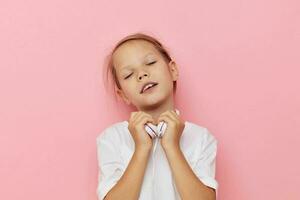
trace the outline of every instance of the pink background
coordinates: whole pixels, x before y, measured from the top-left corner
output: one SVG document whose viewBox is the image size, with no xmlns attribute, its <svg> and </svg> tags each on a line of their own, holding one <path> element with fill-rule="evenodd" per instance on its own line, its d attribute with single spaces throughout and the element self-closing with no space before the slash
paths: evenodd
<svg viewBox="0 0 300 200">
<path fill-rule="evenodd" d="M 103 58 L 117 41 L 126 35 L 138 31 L 153 34 L 165 44 L 180 67 L 180 74 L 176 100 L 177 106 L 186 119 L 208 128 L 219 141 L 218 148 L 216 177 L 219 182 L 219 200 L 300 200 L 300 163 L 299 159 L 300 145 L 300 80 L 300 4 L 298 0 L 198 1 L 125 1 L 63 0 L 40 1 L 36 0 L 20 1 L 2 0 L 0 4 L 0 102 L 0 199 L 11 200 L 23 199 L 38 200 L 68 199 L 77 200 L 96 200 L 97 173 L 96 148 L 96 137 L 103 129 L 111 124 L 128 118 L 130 110 L 121 102 L 116 104 L 111 93 L 105 91 L 102 79 Z"/>
</svg>

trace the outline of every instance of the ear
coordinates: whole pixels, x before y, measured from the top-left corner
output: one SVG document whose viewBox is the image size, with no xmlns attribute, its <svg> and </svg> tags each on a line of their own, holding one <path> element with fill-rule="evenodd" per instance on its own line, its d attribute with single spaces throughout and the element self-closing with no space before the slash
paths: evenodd
<svg viewBox="0 0 300 200">
<path fill-rule="evenodd" d="M 123 98 L 123 100 L 126 104 L 130 105 L 131 103 L 124 93 L 121 89 L 117 88 L 116 91 L 118 95 L 122 100 Z"/>
<path fill-rule="evenodd" d="M 169 66 L 169 70 L 171 74 L 173 81 L 176 81 L 177 80 L 179 75 L 179 71 L 176 63 L 174 60 L 171 60 L 168 65 Z"/>
</svg>

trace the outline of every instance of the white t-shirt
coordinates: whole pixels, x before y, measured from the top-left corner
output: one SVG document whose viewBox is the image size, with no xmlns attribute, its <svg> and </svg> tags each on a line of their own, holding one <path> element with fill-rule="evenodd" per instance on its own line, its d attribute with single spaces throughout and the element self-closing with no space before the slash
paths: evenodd
<svg viewBox="0 0 300 200">
<path fill-rule="evenodd" d="M 122 121 L 113 124 L 105 129 L 98 135 L 96 140 L 97 146 L 97 155 L 99 171 L 98 176 L 98 184 L 96 192 L 99 200 L 103 200 L 105 196 L 121 177 L 128 165 L 134 152 L 135 144 L 128 128 L 128 121 Z M 216 195 L 218 195 L 218 183 L 215 177 L 215 173 L 217 146 L 217 139 L 209 132 L 207 128 L 203 127 L 188 121 L 185 121 L 185 126 L 180 139 L 180 148 L 185 158 L 195 174 L 201 181 L 203 184 L 216 189 Z M 152 148 L 153 151 L 156 145 L 155 151 L 151 152 L 146 168 L 140 193 L 139 200 L 181 200 L 180 196 L 176 187 L 174 178 L 165 153 L 159 141 Z M 161 139 L 155 138 L 156 142 Z"/>
</svg>

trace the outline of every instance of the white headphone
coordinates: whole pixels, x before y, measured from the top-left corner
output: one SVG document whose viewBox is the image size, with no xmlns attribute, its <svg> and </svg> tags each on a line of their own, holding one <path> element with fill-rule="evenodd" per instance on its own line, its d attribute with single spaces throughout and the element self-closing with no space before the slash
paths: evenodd
<svg viewBox="0 0 300 200">
<path fill-rule="evenodd" d="M 149 122 L 150 123 L 145 124 L 145 129 L 151 138 L 155 140 L 154 149 L 153 147 L 152 156 L 153 165 L 152 176 L 152 180 L 154 180 L 155 164 L 154 153 L 156 149 L 157 144 L 159 140 L 164 134 L 165 131 L 167 127 L 167 123 L 165 121 L 161 121 L 157 126 Z M 180 114 L 179 110 L 175 109 L 176 114 L 178 115 Z M 153 189 L 155 189 L 155 182 L 153 182 Z M 154 192 L 153 194 L 155 195 L 156 193 Z"/>
</svg>

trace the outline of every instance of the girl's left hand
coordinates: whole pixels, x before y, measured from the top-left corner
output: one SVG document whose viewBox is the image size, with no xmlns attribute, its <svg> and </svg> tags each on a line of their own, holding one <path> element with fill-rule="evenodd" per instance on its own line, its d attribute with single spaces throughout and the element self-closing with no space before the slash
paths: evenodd
<svg viewBox="0 0 300 200">
<path fill-rule="evenodd" d="M 167 110 L 159 116 L 158 121 L 164 121 L 167 123 L 167 127 L 161 139 L 161 144 L 163 148 L 170 147 L 170 148 L 175 147 L 179 147 L 179 144 L 182 133 L 184 129 L 185 125 L 184 121 L 179 117 L 175 111 L 171 110 Z"/>
</svg>

